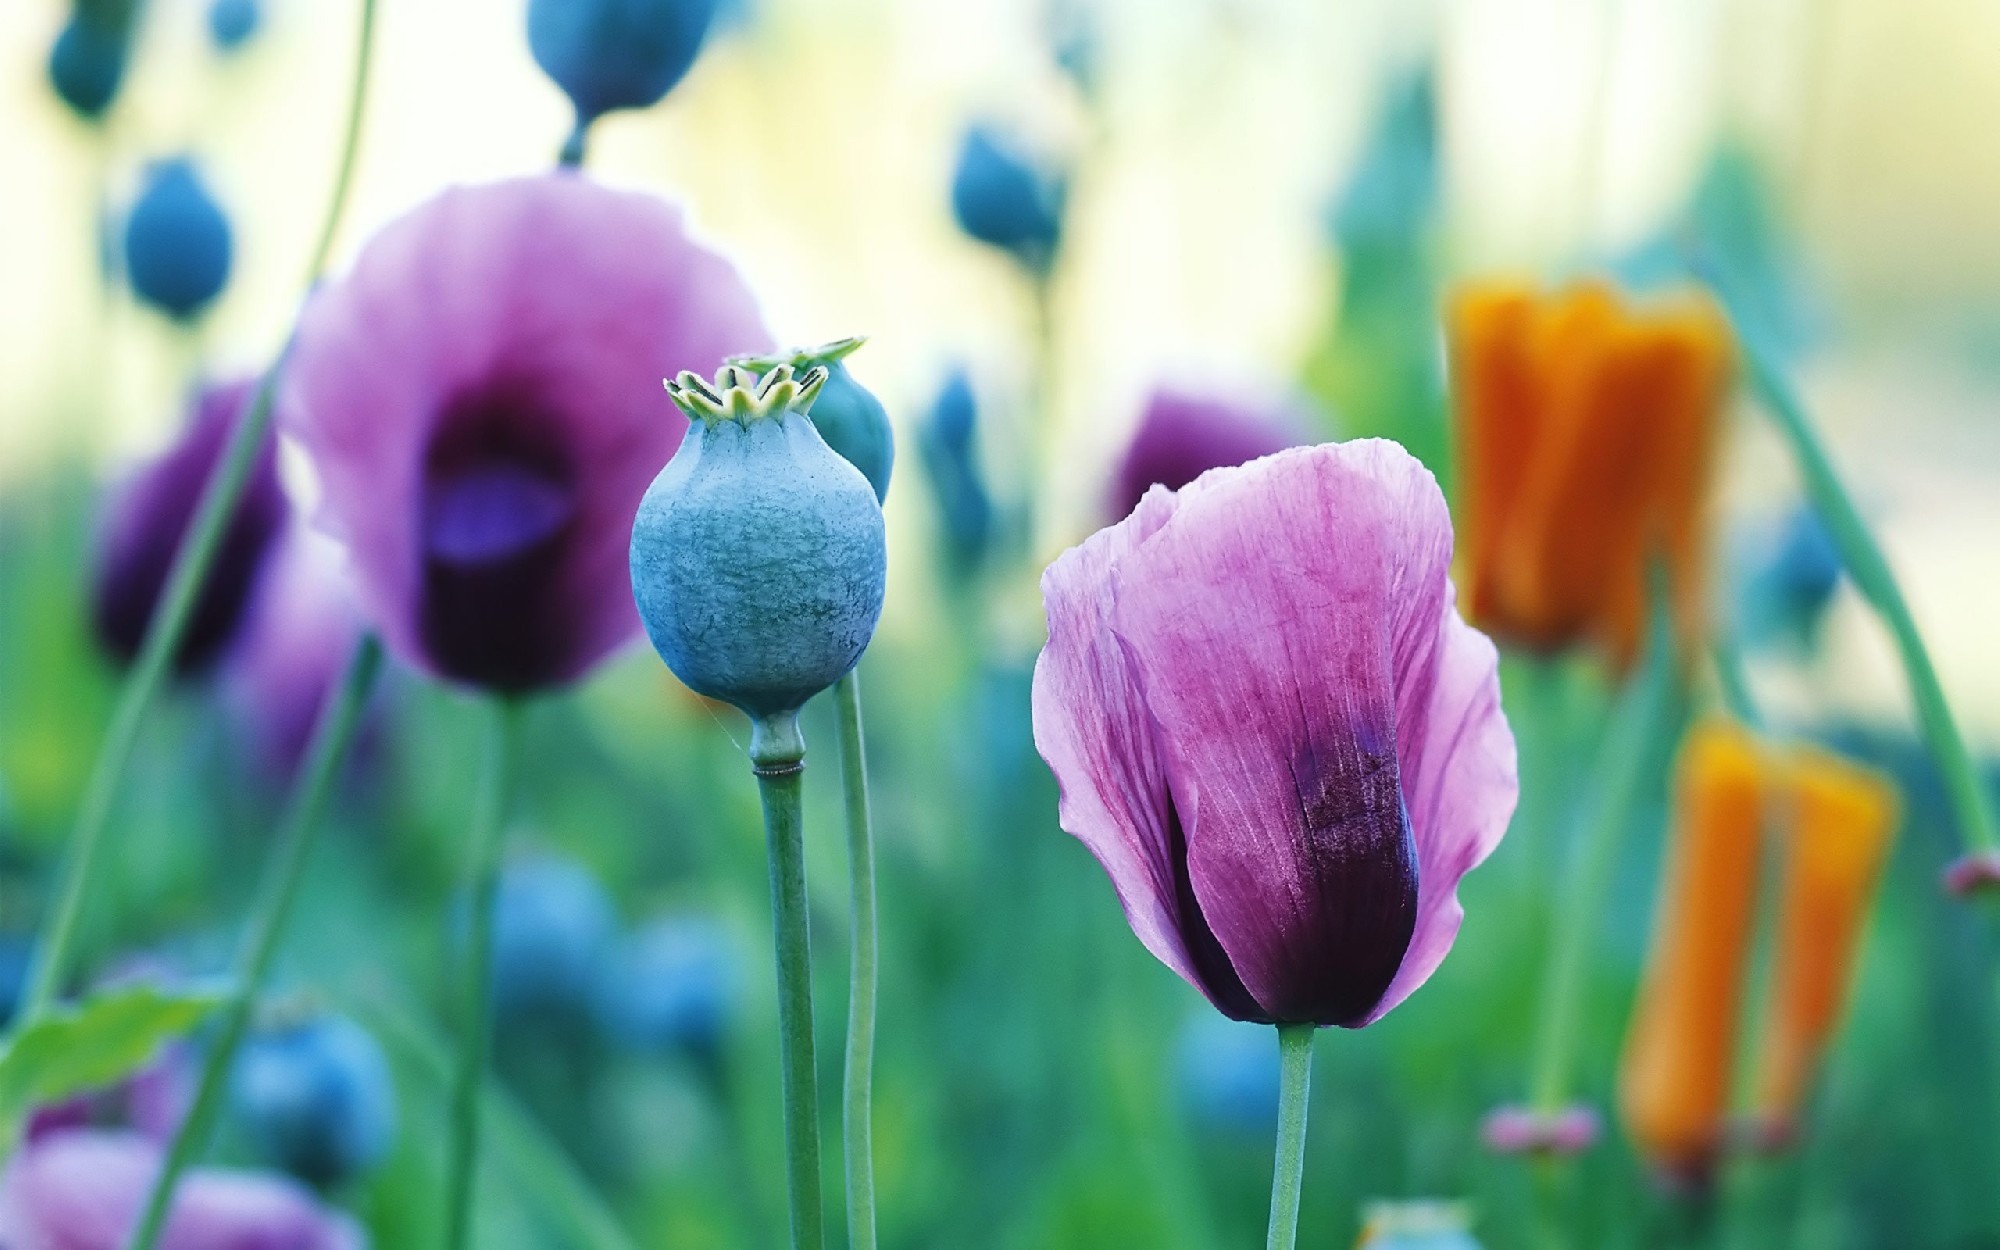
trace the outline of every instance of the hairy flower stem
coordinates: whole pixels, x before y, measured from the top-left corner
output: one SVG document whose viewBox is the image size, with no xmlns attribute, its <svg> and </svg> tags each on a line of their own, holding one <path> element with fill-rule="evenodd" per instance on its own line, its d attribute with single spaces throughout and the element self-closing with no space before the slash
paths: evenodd
<svg viewBox="0 0 2000 1250">
<path fill-rule="evenodd" d="M 156 1174 L 142 1216 L 126 1244 L 129 1250 L 152 1250 L 162 1232 L 178 1180 L 206 1142 L 219 1109 L 235 1055 L 246 1031 L 323 822 L 323 813 L 381 666 L 381 643 L 370 634 L 358 642 L 339 681 L 322 704 L 304 764 L 296 777 L 236 960 L 229 994 L 222 1007 L 219 1026 L 208 1046 L 192 1106 L 174 1134 L 161 1170 Z"/>
<path fill-rule="evenodd" d="M 1676 666 L 1663 596 L 1657 596 L 1644 670 L 1627 685 L 1593 768 L 1597 788 L 1583 810 L 1580 832 L 1572 847 L 1561 900 L 1554 912 L 1547 977 L 1544 983 L 1529 1094 L 1530 1109 L 1546 1117 L 1561 1113 L 1567 1100 L 1584 983 L 1617 854 L 1651 762 L 1657 758 L 1662 740 L 1674 731 Z"/>
<path fill-rule="evenodd" d="M 196 602 L 269 428 L 279 365 L 274 365 L 264 376 L 245 415 L 233 431 L 184 536 L 135 661 L 126 676 L 110 724 L 89 777 L 58 875 L 54 908 L 46 919 L 14 1020 L 16 1034 L 40 1019 L 69 974 L 76 931 L 95 870 L 102 836 L 150 704 L 163 683 L 186 632 Z M 320 278 L 348 198 L 367 89 L 376 0 L 362 0 L 359 37 L 341 160 L 322 229 L 308 268 L 307 289 Z"/>
<path fill-rule="evenodd" d="M 1945 783 L 1962 835 L 1973 851 L 2000 852 L 2000 837 L 1991 803 L 1947 701 L 1928 651 L 1885 555 L 1856 508 L 1797 395 L 1759 335 L 1740 330 L 1752 388 L 1792 452 L 1813 505 L 1841 553 L 1849 578 L 1891 632 L 1907 679 L 1927 748 Z"/>
<path fill-rule="evenodd" d="M 1309 1024 L 1285 1024 L 1277 1027 L 1281 1061 L 1281 1097 L 1276 1139 L 1272 1195 L 1267 1237 L 1267 1250 L 1295 1250 L 1301 1196 L 1310 1086 L 1310 1060 L 1316 1026 Z"/>
<path fill-rule="evenodd" d="M 463 965 L 459 972 L 462 994 L 457 1055 L 451 1091 L 451 1126 L 446 1169 L 446 1249 L 463 1250 L 470 1245 L 483 1085 L 492 1036 L 492 953 L 493 919 L 499 878 L 501 833 L 505 821 L 520 707 L 510 700 L 489 700 L 485 759 L 474 801 L 467 855 L 469 921 Z"/>
<path fill-rule="evenodd" d="M 823 1250 L 824 1238 L 821 1192 L 821 1159 L 810 974 L 810 938 L 802 821 L 803 743 L 794 711 L 755 720 L 749 753 L 759 785 L 766 827 L 776 955 L 782 1061 L 782 1084 L 792 1245 L 795 1250 Z"/>
<path fill-rule="evenodd" d="M 844 1076 L 844 1161 L 850 1250 L 875 1250 L 876 1230 L 871 1134 L 872 1071 L 877 997 L 877 907 L 872 826 L 865 760 L 865 743 L 857 671 L 850 671 L 834 685 L 849 848 L 851 917 L 850 990 Z"/>
</svg>

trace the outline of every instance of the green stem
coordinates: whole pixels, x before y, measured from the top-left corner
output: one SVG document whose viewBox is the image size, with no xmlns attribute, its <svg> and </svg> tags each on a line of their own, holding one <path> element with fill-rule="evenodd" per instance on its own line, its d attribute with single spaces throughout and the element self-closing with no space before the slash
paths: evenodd
<svg viewBox="0 0 2000 1250">
<path fill-rule="evenodd" d="M 877 913 L 873 837 L 865 759 L 865 743 L 857 671 L 851 671 L 834 685 L 849 848 L 851 916 L 850 991 L 844 1075 L 844 1153 L 850 1250 L 875 1250 L 876 1230 L 871 1134 L 872 1071 L 877 997 Z"/>
<path fill-rule="evenodd" d="M 492 1032 L 491 1003 L 493 917 L 499 876 L 501 836 L 508 800 L 519 709 L 518 703 L 498 699 L 490 701 L 485 760 L 479 788 L 475 795 L 468 845 L 467 893 L 470 915 L 464 964 L 460 971 L 462 1000 L 459 1022 L 459 1046 L 451 1093 L 451 1134 L 446 1176 L 446 1250 L 461 1250 L 471 1243 L 472 1197 L 477 1160 L 482 1091 Z"/>
<path fill-rule="evenodd" d="M 810 945 L 802 814 L 803 741 L 798 730 L 796 710 L 754 720 L 750 754 L 760 789 L 766 828 L 776 954 L 782 1060 L 782 1085 L 793 1250 L 821 1250 L 824 1244 L 817 1086 L 810 977 Z"/>
<path fill-rule="evenodd" d="M 111 722 L 90 775 L 58 875 L 55 907 L 46 921 L 15 1018 L 15 1033 L 36 1021 L 53 1000 L 68 973 L 82 907 L 95 872 L 102 835 L 149 706 L 164 681 L 185 634 L 197 598 L 268 430 L 279 365 L 274 365 L 265 372 L 247 413 L 234 429 L 183 538 L 137 657 L 126 677 Z M 322 230 L 308 269 L 308 287 L 319 278 L 348 198 L 368 80 L 376 0 L 362 0 L 360 32 L 341 161 Z"/>
<path fill-rule="evenodd" d="M 1724 628 L 1719 627 L 1711 646 L 1711 658 L 1724 704 L 1730 715 L 1747 728 L 1760 731 L 1764 728 L 1764 722 L 1749 683 L 1741 652 Z"/>
<path fill-rule="evenodd" d="M 177 1183 L 209 1136 L 238 1047 L 246 1031 L 314 846 L 329 796 L 381 665 L 381 644 L 372 634 L 358 642 L 343 674 L 322 705 L 304 764 L 295 782 L 235 965 L 233 982 L 221 1013 L 220 1024 L 206 1052 L 193 1104 L 174 1135 L 161 1170 L 155 1176 L 142 1217 L 127 1243 L 129 1250 L 151 1250 L 161 1234 Z"/>
<path fill-rule="evenodd" d="M 1886 557 L 1859 513 L 1793 388 L 1757 333 L 1738 327 L 1753 387 L 1796 459 L 1810 499 L 1841 552 L 1850 580 L 1892 633 L 1911 692 L 1927 747 L 1945 782 L 1963 836 L 1973 851 L 2000 851 L 1992 806 L 1947 702 L 1931 658 Z"/>
<path fill-rule="evenodd" d="M 1530 1090 L 1530 1107 L 1545 1116 L 1561 1112 L 1567 1100 L 1585 979 L 1620 844 L 1661 739 L 1673 731 L 1675 666 L 1669 626 L 1661 603 L 1656 603 L 1645 668 L 1624 692 L 1593 769 L 1598 788 L 1584 808 L 1581 836 L 1572 849 L 1561 902 L 1552 914 L 1551 955 L 1542 995 Z"/>
<path fill-rule="evenodd" d="M 1316 1026 L 1309 1024 L 1285 1024 L 1277 1027 L 1281 1061 L 1281 1098 L 1276 1140 L 1272 1195 L 1267 1238 L 1267 1250 L 1294 1250 L 1302 1189 L 1310 1083 L 1310 1058 Z"/>
</svg>

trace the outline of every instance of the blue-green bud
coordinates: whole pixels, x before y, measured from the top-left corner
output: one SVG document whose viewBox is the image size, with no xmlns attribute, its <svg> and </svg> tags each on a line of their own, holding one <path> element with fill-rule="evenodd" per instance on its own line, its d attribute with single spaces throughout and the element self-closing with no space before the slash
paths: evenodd
<svg viewBox="0 0 2000 1250">
<path fill-rule="evenodd" d="M 734 356 L 727 362 L 763 374 L 782 365 L 790 365 L 798 375 L 816 366 L 826 368 L 827 377 L 818 396 L 812 401 L 810 419 L 833 451 L 861 471 L 875 490 L 878 501 L 886 501 L 894 460 L 894 434 L 886 409 L 847 369 L 843 360 L 867 340 L 852 336 L 826 345 L 760 356 Z"/>
<path fill-rule="evenodd" d="M 805 413 L 826 384 L 826 369 L 816 367 L 801 373 L 784 364 L 762 374 L 734 365 L 723 367 L 712 384 L 689 372 L 667 382 L 668 392 L 693 421 L 685 440 L 642 499 L 634 523 L 630 562 L 636 605 L 652 643 L 675 675 L 695 692 L 730 703 L 761 722 L 793 711 L 852 669 L 871 639 L 884 599 L 886 564 L 884 521 L 874 490 L 861 472 L 833 451 Z"/>
</svg>

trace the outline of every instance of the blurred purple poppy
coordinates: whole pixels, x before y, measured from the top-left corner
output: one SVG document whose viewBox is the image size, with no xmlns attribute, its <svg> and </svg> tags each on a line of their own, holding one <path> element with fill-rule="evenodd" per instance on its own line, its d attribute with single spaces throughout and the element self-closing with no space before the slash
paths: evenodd
<svg viewBox="0 0 2000 1250">
<path fill-rule="evenodd" d="M 1297 444 L 1298 440 L 1277 419 L 1225 400 L 1201 397 L 1170 390 L 1159 390 L 1150 397 L 1138 427 L 1115 474 L 1112 501 L 1114 519 L 1128 516 L 1151 486 L 1158 485 L 1177 491 L 1210 469 L 1240 465 Z"/>
<path fill-rule="evenodd" d="M 1459 618 L 1447 574 L 1453 538 L 1445 502 L 1431 474 L 1393 442 L 1370 440 L 1284 451 L 1245 467 L 1211 471 L 1178 493 L 1155 488 L 1129 517 L 1061 556 L 1042 577 L 1051 640 L 1038 661 L 1033 692 L 1035 742 L 1060 783 L 1060 820 L 1106 867 L 1139 940 L 1231 1018 L 1358 1027 L 1379 1018 L 1427 979 L 1448 952 L 1462 919 L 1456 884 L 1498 844 L 1518 795 L 1513 738 L 1501 710 L 1494 647 Z"/>
<path fill-rule="evenodd" d="M 769 347 L 751 295 L 731 265 L 689 238 L 678 211 L 653 197 L 607 189 L 579 175 L 561 173 L 447 191 L 384 229 L 364 250 L 349 276 L 315 295 L 299 325 L 281 399 L 281 419 L 310 452 L 323 486 L 322 523 L 348 545 L 360 599 L 393 652 L 441 678 L 499 692 L 520 693 L 572 681 L 639 630 L 627 565 L 631 520 L 643 493 L 687 429 L 659 394 L 660 379 L 687 369 L 708 371 L 726 355 Z"/>
<path fill-rule="evenodd" d="M 92 624 L 100 644 L 120 664 L 130 663 L 140 648 L 182 540 L 237 422 L 244 416 L 257 386 L 252 379 L 205 387 L 196 396 L 185 432 L 174 446 L 114 490 L 99 527 L 92 592 Z M 266 555 L 287 513 L 286 499 L 277 474 L 274 451 L 268 444 L 255 459 L 248 483 L 225 530 L 173 664 L 185 676 L 208 668 L 236 633 Z"/>
<path fill-rule="evenodd" d="M 283 535 L 248 610 L 242 633 L 228 658 L 224 683 L 227 700 L 244 730 L 255 757 L 275 777 L 288 778 L 304 755 L 324 700 L 340 676 L 364 629 L 363 619 L 341 549 L 329 539 L 296 521 Z"/>
<path fill-rule="evenodd" d="M 141 1135 L 77 1128 L 41 1137 L 16 1152 L 0 1185 L 0 1245 L 10 1250 L 120 1250 L 137 1218 L 162 1157 L 161 1146 Z M 216 1169 L 197 1169 L 183 1178 L 157 1250 L 363 1250 L 367 1241 L 352 1220 L 320 1207 L 304 1188 L 272 1176 Z"/>
</svg>

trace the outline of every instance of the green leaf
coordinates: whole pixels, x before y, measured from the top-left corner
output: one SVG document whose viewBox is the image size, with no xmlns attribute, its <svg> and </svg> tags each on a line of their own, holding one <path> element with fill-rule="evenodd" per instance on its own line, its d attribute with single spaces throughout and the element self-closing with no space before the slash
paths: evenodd
<svg viewBox="0 0 2000 1250">
<path fill-rule="evenodd" d="M 135 983 L 90 994 L 79 1002 L 56 1007 L 0 1045 L 0 1134 L 11 1144 L 31 1108 L 116 1082 L 146 1063 L 163 1043 L 186 1034 L 227 998 L 226 990 L 218 986 L 167 989 L 153 984 Z"/>
</svg>

